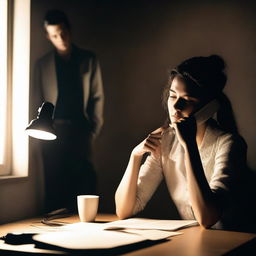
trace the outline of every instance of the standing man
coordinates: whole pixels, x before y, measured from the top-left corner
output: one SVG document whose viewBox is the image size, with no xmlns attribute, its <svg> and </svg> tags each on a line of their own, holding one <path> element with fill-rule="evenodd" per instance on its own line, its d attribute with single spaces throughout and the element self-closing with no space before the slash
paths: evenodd
<svg viewBox="0 0 256 256">
<path fill-rule="evenodd" d="M 44 28 L 47 38 L 55 48 L 39 59 L 36 65 L 32 96 L 33 108 L 36 109 L 45 101 L 51 102 L 55 106 L 54 115 L 54 124 L 57 136 L 57 140 L 53 141 L 41 141 L 45 180 L 45 211 L 48 212 L 61 208 L 67 208 L 72 211 L 76 209 L 76 196 L 79 194 L 92 194 L 96 192 L 96 176 L 91 157 L 91 150 L 92 142 L 99 133 L 103 123 L 103 104 L 104 98 L 100 66 L 94 53 L 90 51 L 81 49 L 73 44 L 71 38 L 71 31 L 70 24 L 66 16 L 62 11 L 56 10 L 51 10 L 46 13 L 44 20 Z"/>
</svg>

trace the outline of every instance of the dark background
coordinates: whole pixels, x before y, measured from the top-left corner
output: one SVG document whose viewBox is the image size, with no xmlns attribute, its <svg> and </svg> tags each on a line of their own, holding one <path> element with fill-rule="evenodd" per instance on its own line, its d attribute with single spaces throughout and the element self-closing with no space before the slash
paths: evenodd
<svg viewBox="0 0 256 256">
<path fill-rule="evenodd" d="M 90 49 L 96 52 L 101 64 L 105 95 L 104 127 L 96 142 L 95 149 L 95 163 L 97 170 L 100 201 L 100 211 L 114 213 L 114 193 L 126 168 L 131 150 L 150 132 L 160 126 L 166 117 L 161 104 L 161 96 L 163 87 L 167 80 L 168 70 L 187 58 L 199 55 L 219 54 L 225 59 L 227 66 L 228 82 L 225 90 L 232 102 L 241 133 L 245 138 L 249 146 L 248 161 L 251 168 L 256 170 L 256 138 L 255 134 L 256 120 L 255 110 L 256 52 L 256 4 L 249 1 L 184 1 L 138 1 L 61 0 L 31 0 L 31 75 L 36 60 L 52 47 L 46 39 L 42 26 L 43 16 L 48 9 L 57 8 L 63 10 L 68 16 L 71 22 L 74 42 L 80 47 Z M 174 218 L 178 216 L 163 183 L 144 213 L 145 216 L 167 218 Z M 38 168 L 32 159 L 30 163 L 30 170 L 38 179 L 38 183 L 43 182 L 39 178 L 42 174 L 36 174 Z M 41 186 L 36 186 L 39 195 Z M 35 110 L 30 110 L 36 114 Z"/>
</svg>

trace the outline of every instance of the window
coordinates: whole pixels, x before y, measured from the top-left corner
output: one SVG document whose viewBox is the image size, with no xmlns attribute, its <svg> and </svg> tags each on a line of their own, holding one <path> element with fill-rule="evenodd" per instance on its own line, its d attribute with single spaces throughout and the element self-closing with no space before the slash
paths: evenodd
<svg viewBox="0 0 256 256">
<path fill-rule="evenodd" d="M 0 67 L 1 65 L 0 74 L 0 175 L 13 175 L 26 176 L 28 173 L 28 139 L 24 130 L 28 122 L 29 90 L 29 70 L 30 48 L 30 0 L 0 0 Z"/>
<path fill-rule="evenodd" d="M 6 131 L 7 133 L 7 87 L 8 89 L 7 72 L 8 60 L 7 56 L 8 51 L 7 47 L 8 31 L 8 0 L 1 0 L 0 3 L 0 39 L 1 37 L 0 44 L 0 100 L 0 174 L 4 174 L 8 173 L 6 147 L 7 141 Z"/>
</svg>

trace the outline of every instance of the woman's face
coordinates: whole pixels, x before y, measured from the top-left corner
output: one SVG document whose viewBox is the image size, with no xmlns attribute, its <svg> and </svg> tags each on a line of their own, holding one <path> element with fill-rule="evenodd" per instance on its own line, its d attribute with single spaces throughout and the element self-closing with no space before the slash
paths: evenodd
<svg viewBox="0 0 256 256">
<path fill-rule="evenodd" d="M 173 81 L 172 81 L 169 93 L 168 101 L 167 103 L 168 107 L 169 117 L 172 123 L 178 122 L 181 118 L 188 117 L 195 111 L 199 108 L 201 101 L 199 98 L 194 95 L 193 95 L 192 91 L 188 86 L 182 79 L 178 77 L 174 77 Z"/>
</svg>

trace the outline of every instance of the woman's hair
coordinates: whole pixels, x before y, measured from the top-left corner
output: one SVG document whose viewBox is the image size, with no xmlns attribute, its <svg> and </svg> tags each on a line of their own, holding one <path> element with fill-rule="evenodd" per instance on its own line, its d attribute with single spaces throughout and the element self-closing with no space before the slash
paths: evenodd
<svg viewBox="0 0 256 256">
<path fill-rule="evenodd" d="M 169 77 L 168 82 L 163 92 L 162 102 L 165 109 L 168 113 L 167 103 L 169 95 L 169 91 L 173 80 L 176 77 L 178 77 L 190 87 L 194 93 L 196 97 L 200 98 L 204 104 L 207 103 L 213 99 L 217 99 L 220 104 L 220 108 L 217 114 L 217 120 L 219 124 L 224 130 L 235 133 L 237 132 L 237 126 L 235 120 L 234 115 L 231 104 L 229 100 L 226 95 L 222 92 L 226 84 L 227 78 L 225 71 L 226 66 L 224 60 L 220 56 L 216 55 L 210 55 L 212 56 L 204 57 L 200 56 L 191 58 L 184 61 L 176 67 L 169 72 Z"/>
</svg>

